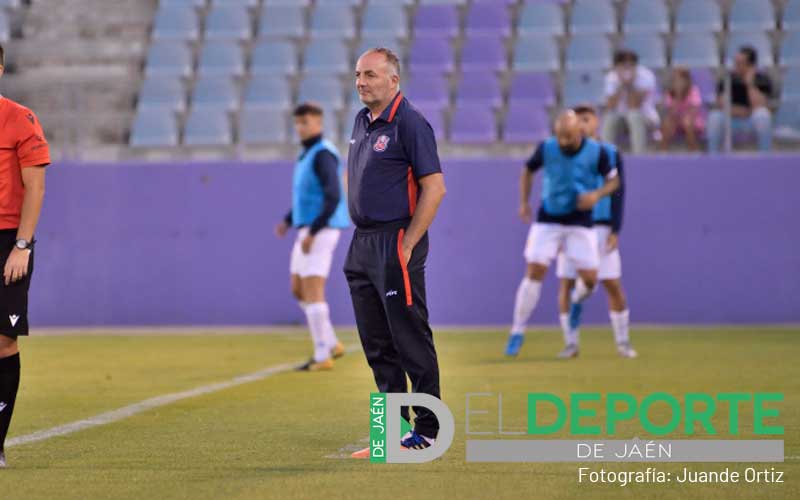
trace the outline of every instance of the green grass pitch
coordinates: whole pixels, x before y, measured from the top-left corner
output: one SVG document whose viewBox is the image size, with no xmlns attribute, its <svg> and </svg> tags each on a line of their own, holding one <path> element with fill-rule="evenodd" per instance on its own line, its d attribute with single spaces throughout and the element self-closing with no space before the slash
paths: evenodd
<svg viewBox="0 0 800 500">
<path fill-rule="evenodd" d="M 0 471 L 0 496 L 3 500 L 76 499 L 340 499 L 420 497 L 429 499 L 508 498 L 800 498 L 800 328 L 736 328 L 633 330 L 633 341 L 641 357 L 629 361 L 616 357 L 608 328 L 590 328 L 583 332 L 581 358 L 569 362 L 553 359 L 562 343 L 556 330 L 532 330 L 518 360 L 504 359 L 504 331 L 435 332 L 442 376 L 443 398 L 455 415 L 456 431 L 453 447 L 439 460 L 419 465 L 377 464 L 344 458 L 368 436 L 368 399 L 375 386 L 360 349 L 349 353 L 328 373 L 279 373 L 264 379 L 154 408 L 114 423 L 7 449 L 10 468 Z M 628 392 L 641 396 L 657 391 L 680 395 L 689 392 L 784 392 L 780 422 L 785 427 L 785 463 L 754 465 L 784 471 L 784 484 L 608 485 L 577 483 L 577 464 L 481 464 L 464 462 L 465 393 L 503 393 L 503 426 L 508 430 L 525 428 L 524 395 L 529 392 L 552 392 L 566 397 L 570 392 Z M 267 335 L 35 336 L 22 340 L 23 379 L 10 439 L 117 409 L 150 398 L 227 380 L 274 365 L 304 360 L 311 349 L 306 334 L 276 332 Z M 474 405 L 491 413 L 470 418 L 474 430 L 497 431 L 497 411 L 491 403 Z M 684 464 L 601 464 L 607 470 L 642 470 L 649 465 L 676 473 Z M 693 464 L 692 470 L 731 469 L 743 471 L 749 464 Z M 752 434 L 752 412 L 741 413 L 743 435 Z M 638 428 L 624 425 L 618 438 L 634 437 Z M 354 332 L 345 330 L 340 336 L 350 345 L 358 345 Z M 727 422 L 725 411 L 714 422 Z"/>
</svg>

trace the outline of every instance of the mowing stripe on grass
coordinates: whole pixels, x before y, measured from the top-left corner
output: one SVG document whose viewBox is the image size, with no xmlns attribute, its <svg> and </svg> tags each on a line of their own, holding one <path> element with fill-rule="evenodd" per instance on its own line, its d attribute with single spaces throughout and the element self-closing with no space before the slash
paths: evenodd
<svg viewBox="0 0 800 500">
<path fill-rule="evenodd" d="M 185 391 L 158 396 L 135 403 L 124 407 L 70 423 L 12 438 L 6 441 L 5 447 L 24 445 L 49 439 L 54 437 L 68 435 L 86 429 L 116 422 L 144 412 L 151 409 L 168 405 L 182 400 L 213 393 L 248 383 L 262 380 L 277 374 L 292 371 L 301 363 L 297 363 L 287 363 L 271 366 L 258 371 L 225 381 L 198 387 Z M 351 345 L 346 348 L 346 352 L 358 351 L 360 347 Z"/>
</svg>

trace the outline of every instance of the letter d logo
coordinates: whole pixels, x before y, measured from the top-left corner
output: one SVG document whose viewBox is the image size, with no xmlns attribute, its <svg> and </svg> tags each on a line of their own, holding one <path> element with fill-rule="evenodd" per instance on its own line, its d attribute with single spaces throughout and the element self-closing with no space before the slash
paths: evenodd
<svg viewBox="0 0 800 500">
<path fill-rule="evenodd" d="M 454 418 L 448 407 L 439 399 L 428 394 L 420 393 L 386 393 L 386 463 L 422 463 L 431 461 L 443 455 L 451 446 L 454 436 Z M 400 415 L 402 406 L 420 406 L 424 407 L 436 415 L 439 423 L 439 430 L 438 435 L 433 445 L 423 450 L 402 450 L 399 437 L 401 432 Z"/>
</svg>

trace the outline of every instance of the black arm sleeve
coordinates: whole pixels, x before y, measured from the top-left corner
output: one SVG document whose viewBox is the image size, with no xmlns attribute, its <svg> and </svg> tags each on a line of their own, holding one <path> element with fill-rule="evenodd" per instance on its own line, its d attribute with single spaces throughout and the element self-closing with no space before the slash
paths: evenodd
<svg viewBox="0 0 800 500">
<path fill-rule="evenodd" d="M 622 155 L 617 151 L 616 154 L 616 162 L 617 174 L 620 181 L 620 186 L 618 190 L 611 195 L 611 222 L 612 232 L 616 234 L 620 232 L 622 226 L 624 209 L 625 187 L 626 189 L 624 174 Z"/>
<path fill-rule="evenodd" d="M 323 150 L 318 152 L 314 160 L 314 170 L 320 181 L 324 195 L 324 199 L 322 211 L 318 217 L 314 220 L 310 227 L 310 233 L 314 235 L 327 225 L 330 218 L 335 211 L 340 200 L 341 194 L 338 176 L 338 162 L 335 156 L 327 150 Z"/>
<path fill-rule="evenodd" d="M 290 209 L 286 214 L 284 217 L 284 221 L 288 226 L 292 226 L 293 221 L 292 210 Z"/>
<path fill-rule="evenodd" d="M 615 166 L 613 165 L 605 148 L 600 148 L 600 151 L 597 165 L 597 169 L 599 173 L 603 178 L 607 178 L 611 172 L 615 171 Z"/>
<path fill-rule="evenodd" d="M 533 154 L 528 160 L 525 165 L 528 170 L 535 172 L 542 167 L 544 162 L 544 158 L 543 143 L 540 143 Z"/>
</svg>

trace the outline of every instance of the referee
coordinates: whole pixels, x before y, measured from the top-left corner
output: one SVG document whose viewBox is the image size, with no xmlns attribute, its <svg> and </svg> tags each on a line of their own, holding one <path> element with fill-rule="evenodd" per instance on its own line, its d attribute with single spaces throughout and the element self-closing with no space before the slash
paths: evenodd
<svg viewBox="0 0 800 500">
<path fill-rule="evenodd" d="M 20 361 L 17 337 L 28 334 L 27 303 L 34 258 L 33 251 L 34 235 L 44 197 L 45 177 L 45 166 L 50 163 L 49 149 L 41 127 L 35 115 L 28 109 L 0 95 L 0 257 L 3 267 L 3 278 L 0 284 L 0 468 L 5 467 L 6 463 L 3 447 L 10 423 L 20 379 Z M 4 69 L 4 50 L 0 45 L 0 78 Z"/>
<path fill-rule="evenodd" d="M 345 263 L 344 270 L 349 286 L 361 343 L 380 392 L 407 392 L 406 376 L 411 379 L 412 391 L 440 397 L 438 362 L 428 318 L 425 289 L 425 264 L 428 251 L 427 231 L 446 191 L 433 130 L 420 112 L 405 99 L 399 89 L 400 68 L 397 56 L 387 48 L 375 48 L 364 53 L 357 62 L 355 74 L 358 94 L 365 107 L 355 117 L 348 158 L 348 209 L 356 228 Z M 423 449 L 432 445 L 440 427 L 435 415 L 426 408 L 415 407 L 414 429 L 403 437 L 401 443 L 406 449 Z M 356 458 L 367 458 L 369 453 L 368 449 L 352 454 Z M 410 421 L 408 408 L 403 408 L 403 417 Z"/>
</svg>

